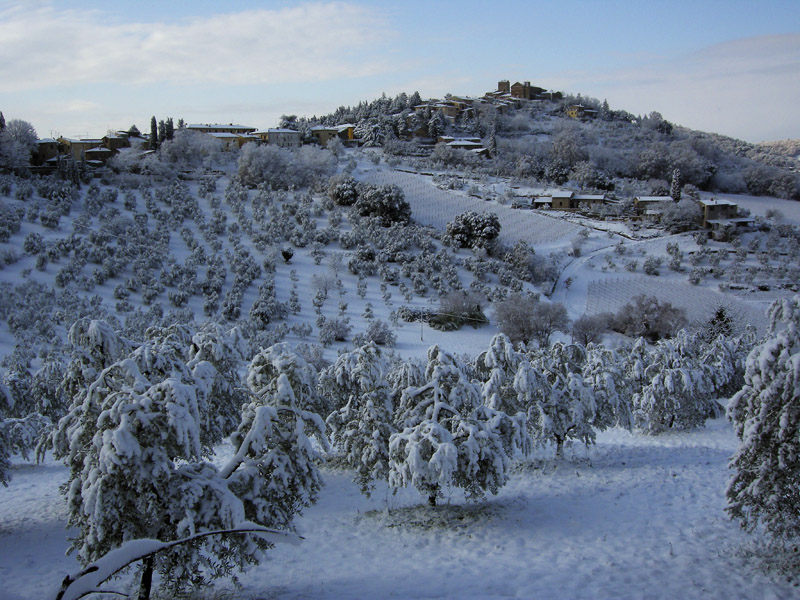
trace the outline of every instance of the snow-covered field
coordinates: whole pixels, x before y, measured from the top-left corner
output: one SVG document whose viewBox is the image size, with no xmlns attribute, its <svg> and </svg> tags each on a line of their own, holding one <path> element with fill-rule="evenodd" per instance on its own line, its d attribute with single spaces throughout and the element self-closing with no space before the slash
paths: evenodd
<svg viewBox="0 0 800 600">
<path fill-rule="evenodd" d="M 432 598 L 464 599 L 517 598 L 783 599 L 797 597 L 797 587 L 759 573 L 739 551 L 748 538 L 724 513 L 727 461 L 738 443 L 726 420 L 712 420 L 701 430 L 647 437 L 616 429 L 601 433 L 594 448 L 573 447 L 562 462 L 534 461 L 521 466 L 499 495 L 471 505 L 456 490 L 437 508 L 428 508 L 414 489 L 393 495 L 380 486 L 370 499 L 363 497 L 347 471 L 324 469 L 326 485 L 317 504 L 297 520 L 298 531 L 305 539 L 299 546 L 277 545 L 262 564 L 247 573 L 234 597 L 247 599 Z M 79 569 L 74 557 L 65 557 L 65 506 L 57 488 L 66 478 L 66 468 L 50 462 L 38 467 L 18 461 L 0 507 L 0 599 L 9 600 L 46 599 L 66 573 Z M 220 581 L 220 590 L 233 589 Z"/>
<path fill-rule="evenodd" d="M 438 188 L 422 175 L 386 169 L 365 170 L 362 176 L 363 180 L 376 185 L 396 185 L 403 189 L 406 199 L 411 206 L 414 217 L 419 222 L 442 230 L 458 215 L 467 211 L 490 212 L 497 215 L 501 224 L 501 238 L 507 245 L 523 240 L 534 246 L 555 244 L 578 233 L 579 227 L 568 221 L 528 211 L 516 210 L 508 206 L 475 198 L 464 194 L 459 194 Z"/>
</svg>

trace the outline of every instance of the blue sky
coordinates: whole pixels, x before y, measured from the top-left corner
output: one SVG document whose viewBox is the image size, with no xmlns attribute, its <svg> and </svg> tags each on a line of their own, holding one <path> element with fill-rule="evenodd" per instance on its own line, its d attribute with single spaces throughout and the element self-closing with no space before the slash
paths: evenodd
<svg viewBox="0 0 800 600">
<path fill-rule="evenodd" d="M 103 135 L 108 128 L 147 127 L 150 116 L 183 118 L 190 122 L 237 122 L 261 128 L 274 126 L 281 114 L 315 115 L 385 94 L 418 91 L 425 97 L 453 94 L 478 95 L 495 88 L 498 79 L 529 80 L 536 85 L 595 97 L 638 115 L 656 110 L 675 123 L 755 141 L 800 137 L 800 1 L 605 1 L 461 1 L 407 0 L 399 4 L 372 0 L 327 2 L 167 0 L 116 1 L 112 0 L 0 0 L 0 108 L 6 117 L 29 120 L 41 135 Z"/>
</svg>

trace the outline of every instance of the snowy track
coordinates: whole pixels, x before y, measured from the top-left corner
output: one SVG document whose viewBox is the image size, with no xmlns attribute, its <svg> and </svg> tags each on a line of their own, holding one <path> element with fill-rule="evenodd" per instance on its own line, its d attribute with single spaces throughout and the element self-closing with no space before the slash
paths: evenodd
<svg viewBox="0 0 800 600">
<path fill-rule="evenodd" d="M 526 210 L 518 210 L 492 202 L 485 201 L 437 188 L 419 175 L 395 171 L 375 170 L 364 173 L 361 179 L 366 182 L 378 185 L 396 185 L 402 189 L 411 207 L 413 218 L 419 223 L 444 230 L 448 222 L 466 211 L 489 212 L 497 215 L 501 224 L 501 241 L 510 244 L 523 240 L 533 245 L 539 245 L 557 242 L 577 233 L 580 227 L 565 220 L 543 215 Z"/>
</svg>

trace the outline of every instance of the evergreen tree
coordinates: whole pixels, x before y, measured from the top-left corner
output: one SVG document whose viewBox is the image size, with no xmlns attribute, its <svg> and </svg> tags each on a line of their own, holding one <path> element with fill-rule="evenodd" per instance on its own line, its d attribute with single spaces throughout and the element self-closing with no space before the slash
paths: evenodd
<svg viewBox="0 0 800 600">
<path fill-rule="evenodd" d="M 208 461 L 210 435 L 203 431 L 209 420 L 203 416 L 214 405 L 215 367 L 197 356 L 185 362 L 192 333 L 179 326 L 147 332 L 149 339 L 132 350 L 103 323 L 86 321 L 70 331 L 78 362 L 88 368 L 69 377 L 72 383 L 86 382 L 75 393 L 69 414 L 60 421 L 55 437 L 55 452 L 71 469 L 66 487 L 70 523 L 77 531 L 72 547 L 84 564 L 98 559 L 130 539 L 147 538 L 169 541 L 184 539 L 197 533 L 237 528 L 249 523 L 284 529 L 290 527 L 293 516 L 315 499 L 321 483 L 307 431 L 324 440 L 324 424 L 318 416 L 303 409 L 297 401 L 304 396 L 290 378 L 291 368 L 264 369 L 272 361 L 292 366 L 298 362 L 281 349 L 265 349 L 255 358 L 247 375 L 251 393 L 236 431 L 232 434 L 233 456 L 221 468 Z M 204 584 L 208 579 L 223 576 L 257 562 L 270 543 L 252 534 L 199 539 L 172 548 L 143 562 L 139 598 L 148 598 L 154 572 L 161 572 L 161 587 L 172 597 Z M 205 341 L 199 340 L 195 353 L 215 357 Z"/>
<path fill-rule="evenodd" d="M 320 391 L 333 398 L 338 408 L 329 415 L 327 422 L 331 432 L 331 441 L 344 453 L 347 464 L 356 471 L 356 479 L 366 496 L 374 486 L 373 482 L 378 479 L 387 480 L 389 475 L 389 439 L 393 432 L 391 390 L 386 380 L 388 363 L 377 345 L 370 342 L 350 352 L 340 355 L 335 364 L 325 369 L 320 375 Z"/>
<path fill-rule="evenodd" d="M 514 385 L 519 397 L 519 401 L 527 410 L 527 423 L 534 441 L 539 444 L 554 443 L 556 448 L 556 458 L 561 458 L 564 444 L 571 439 L 581 440 L 587 445 L 593 443 L 596 437 L 593 426 L 596 413 L 594 394 L 581 375 L 581 368 L 575 354 L 577 347 L 556 342 L 550 349 L 533 353 L 529 360 L 522 360 L 515 376 Z"/>
<path fill-rule="evenodd" d="M 168 117 L 165 123 L 165 136 L 166 140 L 172 140 L 174 137 L 174 130 L 173 117 Z"/>
<path fill-rule="evenodd" d="M 747 358 L 744 387 L 730 400 L 728 416 L 741 443 L 730 464 L 734 472 L 727 489 L 728 512 L 749 530 L 762 524 L 776 542 L 791 542 L 795 553 L 797 539 L 800 535 L 800 424 L 800 297 L 776 301 L 768 311 L 769 325 L 765 340 L 753 350 Z"/>
<path fill-rule="evenodd" d="M 446 132 L 446 123 L 442 115 L 439 111 L 435 111 L 428 122 L 428 136 L 435 140 Z"/>
<path fill-rule="evenodd" d="M 680 201 L 681 197 L 681 190 L 682 186 L 681 179 L 681 174 L 680 169 L 676 168 L 673 170 L 670 191 L 670 195 L 676 203 Z"/>
<path fill-rule="evenodd" d="M 160 147 L 167 139 L 167 129 L 166 124 L 164 120 L 160 120 L 157 126 L 158 146 Z"/>
<path fill-rule="evenodd" d="M 151 116 L 150 131 L 149 146 L 151 150 L 157 149 L 158 145 L 158 125 L 155 116 Z"/>
<path fill-rule="evenodd" d="M 6 120 L 1 110 L 0 112 L 0 131 L 4 130 L 6 127 Z"/>
<path fill-rule="evenodd" d="M 463 366 L 450 354 L 435 346 L 429 349 L 425 376 L 427 383 L 420 387 L 410 387 L 403 392 L 397 418 L 399 431 L 389 438 L 389 484 L 394 488 L 412 485 L 427 496 L 430 504 L 435 505 L 443 487 L 451 485 L 462 488 L 469 497 L 481 497 L 487 490 L 495 495 L 508 479 L 508 468 L 513 457 L 523 446 L 523 436 L 517 422 L 504 413 L 482 405 L 478 385 L 468 380 Z"/>
</svg>

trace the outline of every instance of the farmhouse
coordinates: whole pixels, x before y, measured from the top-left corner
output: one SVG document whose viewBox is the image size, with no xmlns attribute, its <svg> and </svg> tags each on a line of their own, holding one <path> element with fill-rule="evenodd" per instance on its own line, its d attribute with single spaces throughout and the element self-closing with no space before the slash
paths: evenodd
<svg viewBox="0 0 800 600">
<path fill-rule="evenodd" d="M 746 227 L 753 223 L 753 219 L 749 217 L 739 217 L 738 206 L 735 202 L 725 199 L 713 199 L 699 201 L 702 211 L 702 226 L 716 231 L 721 229 L 727 225 L 732 225 L 736 227 Z"/>
<path fill-rule="evenodd" d="M 60 152 L 71 155 L 74 160 L 78 161 L 86 158 L 86 152 L 94 148 L 103 146 L 103 140 L 100 138 L 72 138 L 60 137 L 58 140 Z"/>
<path fill-rule="evenodd" d="M 551 208 L 559 210 L 568 210 L 574 207 L 572 206 L 574 192 L 567 190 L 560 190 L 552 193 L 551 196 Z"/>
<path fill-rule="evenodd" d="M 38 166 L 43 164 L 50 159 L 57 157 L 59 154 L 59 141 L 52 138 L 45 138 L 43 139 L 37 140 L 37 144 L 32 154 L 31 161 L 32 164 Z"/>
</svg>

